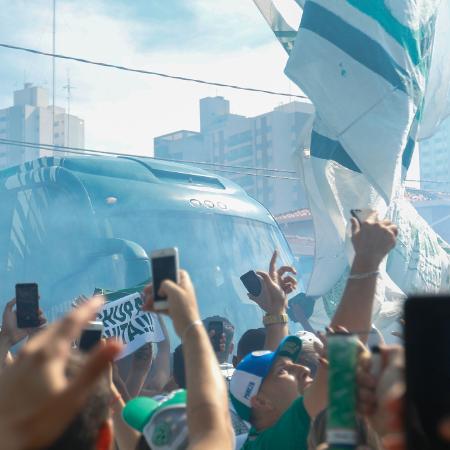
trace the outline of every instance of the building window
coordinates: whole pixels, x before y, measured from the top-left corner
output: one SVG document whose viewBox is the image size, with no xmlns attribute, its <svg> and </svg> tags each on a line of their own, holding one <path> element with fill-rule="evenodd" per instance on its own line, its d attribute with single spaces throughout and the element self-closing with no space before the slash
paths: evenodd
<svg viewBox="0 0 450 450">
<path fill-rule="evenodd" d="M 247 131 L 235 134 L 229 137 L 227 141 L 227 145 L 231 147 L 232 146 L 236 146 L 241 144 L 252 140 L 252 134 L 251 130 L 247 130 Z"/>
</svg>

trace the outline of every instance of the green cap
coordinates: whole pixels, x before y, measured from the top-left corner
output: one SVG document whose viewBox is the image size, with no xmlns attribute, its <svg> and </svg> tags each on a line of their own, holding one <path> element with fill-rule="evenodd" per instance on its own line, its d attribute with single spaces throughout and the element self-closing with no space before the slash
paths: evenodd
<svg viewBox="0 0 450 450">
<path fill-rule="evenodd" d="M 156 412 L 162 411 L 162 410 L 176 406 L 186 406 L 187 393 L 184 389 L 175 391 L 168 397 L 162 401 L 159 402 L 152 398 L 148 397 L 137 397 L 129 401 L 126 405 L 122 413 L 123 418 L 127 424 L 138 431 L 142 432 L 144 428 L 150 421 Z"/>
</svg>

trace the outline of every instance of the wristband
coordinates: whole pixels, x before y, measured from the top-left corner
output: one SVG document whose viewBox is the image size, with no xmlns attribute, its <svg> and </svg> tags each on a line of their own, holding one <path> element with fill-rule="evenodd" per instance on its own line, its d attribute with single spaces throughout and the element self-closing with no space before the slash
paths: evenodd
<svg viewBox="0 0 450 450">
<path fill-rule="evenodd" d="M 184 341 L 188 332 L 194 327 L 198 325 L 202 325 L 203 324 L 201 320 L 196 320 L 194 321 L 186 327 L 181 336 L 182 343 Z"/>
<path fill-rule="evenodd" d="M 266 327 L 268 325 L 281 324 L 287 324 L 288 322 L 288 315 L 285 313 L 277 315 L 267 314 L 266 314 L 263 319 L 263 323 Z"/>
<path fill-rule="evenodd" d="M 357 273 L 349 275 L 348 279 L 351 280 L 358 280 L 365 279 L 373 277 L 377 277 L 380 275 L 380 271 L 373 271 L 375 272 Z"/>
</svg>

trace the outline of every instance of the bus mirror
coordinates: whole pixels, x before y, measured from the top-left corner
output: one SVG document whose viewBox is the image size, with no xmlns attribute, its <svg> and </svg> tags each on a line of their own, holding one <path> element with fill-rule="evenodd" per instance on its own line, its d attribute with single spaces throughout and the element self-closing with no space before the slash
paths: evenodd
<svg viewBox="0 0 450 450">
<path fill-rule="evenodd" d="M 89 256 L 96 258 L 117 255 L 122 256 L 125 266 L 125 281 L 127 286 L 134 286 L 150 278 L 150 260 L 145 249 L 135 242 L 129 240 L 114 238 L 105 238 L 103 239 L 98 239 L 94 241 L 93 249 Z"/>
</svg>

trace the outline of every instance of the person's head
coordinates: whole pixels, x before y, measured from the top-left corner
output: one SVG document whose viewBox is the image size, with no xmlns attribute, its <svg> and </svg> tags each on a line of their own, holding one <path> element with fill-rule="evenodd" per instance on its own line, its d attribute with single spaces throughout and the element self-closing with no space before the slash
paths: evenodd
<svg viewBox="0 0 450 450">
<path fill-rule="evenodd" d="M 245 332 L 240 339 L 237 346 L 237 354 L 233 358 L 233 365 L 236 369 L 237 366 L 245 356 L 255 351 L 259 351 L 264 349 L 264 347 L 266 336 L 266 332 L 265 328 L 260 328 L 256 329 L 250 329 Z"/>
<path fill-rule="evenodd" d="M 257 429 L 262 429 L 272 426 L 299 396 L 303 394 L 304 390 L 312 381 L 309 369 L 305 367 L 295 363 L 300 353 L 302 344 L 301 340 L 295 336 L 287 336 L 275 352 L 260 351 L 246 356 L 237 367 L 230 382 L 230 397 L 237 412 L 243 419 L 249 421 Z"/>
<path fill-rule="evenodd" d="M 108 450 L 112 449 L 114 440 L 110 415 L 110 409 L 111 395 L 108 380 L 105 375 L 92 391 L 84 407 L 62 434 L 47 450 Z M 68 380 L 73 378 L 80 372 L 85 356 L 75 352 L 71 357 L 67 366 L 66 373 Z M 55 414 L 59 413 L 55 410 Z"/>
<path fill-rule="evenodd" d="M 211 316 L 203 320 L 203 323 L 207 331 L 209 331 L 209 326 L 211 322 L 223 322 L 223 333 L 225 336 L 225 351 L 216 352 L 216 354 L 220 364 L 228 361 L 229 357 L 233 352 L 234 348 L 233 340 L 235 328 L 228 319 L 220 316 Z"/>
<path fill-rule="evenodd" d="M 314 333 L 307 331 L 300 331 L 295 334 L 302 340 L 302 349 L 298 358 L 297 363 L 309 368 L 311 373 L 311 377 L 314 378 L 317 372 L 319 365 L 319 360 L 320 356 L 319 353 L 323 348 L 323 344 L 320 340 Z"/>
<path fill-rule="evenodd" d="M 150 448 L 153 450 L 186 450 L 189 438 L 188 433 L 186 406 L 187 394 L 185 390 L 179 390 L 173 392 L 168 396 L 159 402 L 149 397 L 136 397 L 128 402 L 123 411 L 123 418 L 128 425 L 142 433 L 146 442 L 140 441 L 138 449 Z"/>
<path fill-rule="evenodd" d="M 183 348 L 181 344 L 174 350 L 173 357 L 173 376 L 175 381 L 180 389 L 185 389 L 186 387 L 185 365 L 184 362 Z"/>
</svg>

